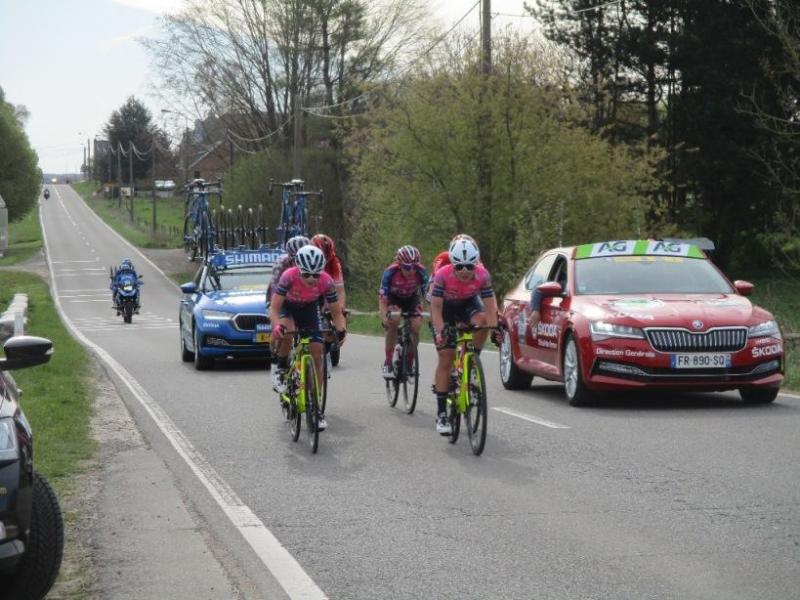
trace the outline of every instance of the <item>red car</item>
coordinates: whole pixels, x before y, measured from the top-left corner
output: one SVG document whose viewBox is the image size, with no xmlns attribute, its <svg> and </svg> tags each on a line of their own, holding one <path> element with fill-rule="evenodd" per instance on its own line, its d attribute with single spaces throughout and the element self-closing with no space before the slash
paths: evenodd
<svg viewBox="0 0 800 600">
<path fill-rule="evenodd" d="M 501 320 L 506 329 L 500 351 L 500 377 L 506 389 L 526 389 L 534 376 L 563 382 L 570 405 L 587 404 L 598 392 L 650 388 L 715 391 L 738 389 L 744 402 L 754 404 L 773 402 L 783 381 L 784 351 L 781 332 L 772 314 L 747 300 L 754 286 L 746 281 L 730 282 L 694 244 L 648 240 L 605 242 L 550 250 L 543 253 L 519 284 L 504 297 Z M 535 288 L 543 295 L 539 322 L 532 327 L 531 300 Z"/>
</svg>

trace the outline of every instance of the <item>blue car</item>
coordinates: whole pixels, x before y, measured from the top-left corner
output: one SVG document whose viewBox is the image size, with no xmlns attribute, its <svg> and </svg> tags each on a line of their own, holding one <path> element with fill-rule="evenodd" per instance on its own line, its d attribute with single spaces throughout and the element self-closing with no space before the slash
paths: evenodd
<svg viewBox="0 0 800 600">
<path fill-rule="evenodd" d="M 243 250 L 219 252 L 211 255 L 192 281 L 181 286 L 183 296 L 180 306 L 179 324 L 181 353 L 183 362 L 193 361 L 197 370 L 213 369 L 215 358 L 269 358 L 271 326 L 266 308 L 266 290 L 272 276 L 273 266 L 285 255 L 281 249 L 262 248 L 258 250 Z"/>
</svg>

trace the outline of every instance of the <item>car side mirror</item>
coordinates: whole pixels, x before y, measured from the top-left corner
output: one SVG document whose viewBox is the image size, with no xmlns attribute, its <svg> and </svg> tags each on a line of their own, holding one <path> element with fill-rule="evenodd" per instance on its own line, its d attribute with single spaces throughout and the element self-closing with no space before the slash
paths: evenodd
<svg viewBox="0 0 800 600">
<path fill-rule="evenodd" d="M 197 288 L 196 284 L 193 282 L 187 282 L 189 283 L 185 283 L 180 286 L 181 291 L 185 294 L 192 294 L 196 292 Z"/>
<path fill-rule="evenodd" d="M 6 341 L 4 347 L 6 358 L 0 360 L 0 370 L 12 370 L 30 367 L 46 363 L 51 359 L 53 352 L 53 344 L 49 339 L 32 336 L 15 336 Z"/>
<path fill-rule="evenodd" d="M 736 280 L 734 283 L 734 287 L 739 294 L 743 296 L 750 296 L 754 289 L 754 284 L 747 281 L 741 280 Z"/>
<path fill-rule="evenodd" d="M 536 289 L 541 293 L 543 297 L 551 297 L 558 296 L 562 295 L 563 291 L 561 285 L 557 282 L 553 281 L 549 281 L 538 285 Z"/>
</svg>

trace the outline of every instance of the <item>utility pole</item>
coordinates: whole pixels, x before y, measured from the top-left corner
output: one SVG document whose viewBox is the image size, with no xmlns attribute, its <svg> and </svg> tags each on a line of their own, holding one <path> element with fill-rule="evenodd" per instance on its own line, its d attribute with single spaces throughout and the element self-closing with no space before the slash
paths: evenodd
<svg viewBox="0 0 800 600">
<path fill-rule="evenodd" d="M 152 201 L 152 230 L 155 235 L 157 227 L 157 204 L 156 181 L 157 149 L 154 136 L 151 147 L 152 155 L 152 176 L 153 180 Z"/>
<path fill-rule="evenodd" d="M 111 159 L 112 151 L 110 142 L 109 140 L 106 153 L 107 155 L 107 179 L 109 186 L 112 182 L 112 168 Z M 112 200 L 113 202 L 113 195 Z"/>
<path fill-rule="evenodd" d="M 89 180 L 88 179 L 88 170 L 87 155 L 86 151 L 87 149 L 84 145 L 83 150 L 83 168 L 85 179 Z"/>
<path fill-rule="evenodd" d="M 294 117 L 294 140 L 293 163 L 293 178 L 297 179 L 301 178 L 301 155 L 300 157 L 302 138 L 302 113 L 300 101 L 300 95 L 297 91 L 295 96 Z"/>
<path fill-rule="evenodd" d="M 130 219 L 133 224 L 134 221 L 134 193 L 133 166 L 133 144 L 132 140 L 129 140 L 129 189 L 130 211 Z"/>
<path fill-rule="evenodd" d="M 118 140 L 117 157 L 117 163 L 118 169 L 117 168 L 118 189 L 118 209 L 121 208 L 122 198 L 122 184 L 121 165 L 122 147 L 120 142 Z"/>
<path fill-rule="evenodd" d="M 482 0 L 481 37 L 481 74 L 482 72 L 480 95 L 481 112 L 478 125 L 479 153 L 478 159 L 479 183 L 479 195 L 483 209 L 483 221 L 489 228 L 489 234 L 482 244 L 484 254 L 489 261 L 493 260 L 491 226 L 492 222 L 492 177 L 489 156 L 490 149 L 491 117 L 487 105 L 487 99 L 489 83 L 492 72 L 491 45 L 491 0 Z"/>
<path fill-rule="evenodd" d="M 87 136 L 87 164 L 86 168 L 87 172 L 87 179 L 93 179 L 93 174 L 91 168 L 91 151 L 90 140 Z"/>
</svg>

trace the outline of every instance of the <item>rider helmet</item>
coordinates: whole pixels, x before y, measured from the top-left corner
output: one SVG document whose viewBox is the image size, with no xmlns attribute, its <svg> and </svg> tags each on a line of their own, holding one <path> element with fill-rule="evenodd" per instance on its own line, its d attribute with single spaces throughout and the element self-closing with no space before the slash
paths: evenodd
<svg viewBox="0 0 800 600">
<path fill-rule="evenodd" d="M 128 268 L 132 269 L 133 265 L 131 259 L 122 259 L 120 266 L 123 268 Z"/>
<path fill-rule="evenodd" d="M 460 265 L 477 265 L 480 260 L 480 254 L 477 245 L 472 241 L 468 239 L 460 238 L 451 243 L 448 253 L 451 264 L 455 266 Z"/>
<path fill-rule="evenodd" d="M 311 239 L 312 244 L 322 250 L 325 257 L 326 261 L 330 261 L 335 255 L 335 244 L 332 238 L 324 234 L 316 234 Z"/>
<path fill-rule="evenodd" d="M 408 265 L 418 263 L 420 262 L 421 258 L 419 250 L 415 247 L 410 245 L 405 245 L 397 250 L 396 257 L 396 261 L 399 263 Z"/>
<path fill-rule="evenodd" d="M 326 262 L 322 250 L 313 245 L 306 245 L 299 249 L 295 257 L 295 263 L 299 269 L 303 274 L 320 274 L 323 270 Z"/>
<path fill-rule="evenodd" d="M 464 239 L 469 241 L 477 245 L 477 244 L 474 239 L 474 238 L 469 235 L 464 233 L 461 233 L 456 235 L 452 238 L 451 243 L 456 241 L 460 239 Z"/>
<path fill-rule="evenodd" d="M 287 252 L 290 257 L 294 257 L 297 253 L 302 247 L 310 244 L 310 241 L 308 237 L 302 235 L 298 235 L 291 238 L 286 242 L 285 248 Z"/>
</svg>

